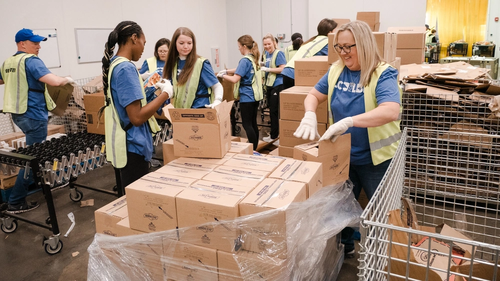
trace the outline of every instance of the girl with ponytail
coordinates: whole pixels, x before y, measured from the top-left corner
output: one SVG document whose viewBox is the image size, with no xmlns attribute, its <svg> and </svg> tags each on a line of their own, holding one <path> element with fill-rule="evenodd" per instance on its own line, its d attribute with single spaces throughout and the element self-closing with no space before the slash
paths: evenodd
<svg viewBox="0 0 500 281">
<path fill-rule="evenodd" d="M 143 53 L 146 38 L 140 26 L 132 21 L 123 21 L 111 32 L 105 45 L 104 55 L 102 61 L 103 85 L 106 96 L 105 113 L 106 159 L 114 165 L 117 187 L 119 195 L 123 195 L 126 186 L 149 172 L 149 162 L 152 158 L 153 146 L 152 134 L 160 130 L 153 116 L 154 112 L 162 106 L 172 93 L 171 89 L 163 87 L 157 98 L 147 104 L 142 79 L 133 61 L 138 61 Z M 118 44 L 118 52 L 114 55 L 115 44 Z"/>
<path fill-rule="evenodd" d="M 253 144 L 254 152 L 257 148 L 259 137 L 259 130 L 257 124 L 257 117 L 259 102 L 263 98 L 261 73 L 258 69 L 260 53 L 257 44 L 250 35 L 244 35 L 237 39 L 237 42 L 240 53 L 244 56 L 239 62 L 236 69 L 222 70 L 216 75 L 233 83 L 236 83 L 235 88 L 235 98 L 239 98 L 241 114 L 242 124 L 247 136 L 249 142 Z M 227 74 L 235 74 L 231 76 Z"/>
</svg>

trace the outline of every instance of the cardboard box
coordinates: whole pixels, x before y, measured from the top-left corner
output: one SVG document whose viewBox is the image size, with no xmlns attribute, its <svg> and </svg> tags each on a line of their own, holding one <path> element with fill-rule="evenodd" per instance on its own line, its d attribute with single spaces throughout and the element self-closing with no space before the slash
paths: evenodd
<svg viewBox="0 0 500 281">
<path fill-rule="evenodd" d="M 269 175 L 269 178 L 273 178 L 300 182 L 305 183 L 307 187 L 307 192 L 308 198 L 316 192 L 323 187 L 323 181 L 322 164 L 317 162 L 304 161 L 293 159 L 286 159 L 274 172 Z"/>
<path fill-rule="evenodd" d="M 314 87 L 310 86 L 295 86 L 284 90 L 280 94 L 280 119 L 285 120 L 297 121 L 301 121 L 305 114 L 304 101 L 310 90 Z M 326 101 L 320 104 L 319 104 L 316 110 L 317 121 L 320 123 L 328 123 L 328 106 Z"/>
<path fill-rule="evenodd" d="M 98 92 L 102 92 L 103 90 L 103 77 L 104 76 L 100 75 L 98 76 L 97 76 L 92 80 L 83 86 L 82 87 L 82 88 L 86 93 L 91 94 Z"/>
<path fill-rule="evenodd" d="M 394 60 L 396 56 L 396 47 L 393 43 L 393 39 L 398 37 L 397 36 L 393 36 L 394 34 L 393 33 L 381 32 L 373 32 L 373 34 L 377 43 L 379 53 L 383 58 L 386 62 L 390 62 Z"/>
<path fill-rule="evenodd" d="M 0 174 L 0 189 L 4 190 L 9 189 L 14 186 L 17 179 L 17 172 L 16 174 L 8 175 L 6 175 Z"/>
<path fill-rule="evenodd" d="M 251 143 L 247 143 L 231 141 L 231 147 L 229 151 L 231 153 L 240 154 L 244 154 L 253 155 L 253 144 Z"/>
<path fill-rule="evenodd" d="M 284 159 L 250 155 L 244 154 L 236 154 L 224 164 L 224 166 L 237 167 L 248 169 L 265 171 L 270 172 L 274 171 L 284 160 Z"/>
<path fill-rule="evenodd" d="M 279 156 L 293 158 L 293 153 L 294 147 L 289 147 L 280 145 L 278 148 L 279 150 Z"/>
<path fill-rule="evenodd" d="M 73 91 L 74 88 L 72 84 L 68 84 L 61 86 L 52 86 L 48 84 L 46 84 L 47 90 L 53 101 L 55 102 L 56 106 L 51 112 L 52 113 L 56 115 L 61 116 L 63 115 L 68 105 L 70 99 L 72 95 Z"/>
<path fill-rule="evenodd" d="M 211 190 L 190 188 L 182 191 L 176 198 L 177 209 L 179 228 L 179 239 L 184 242 L 198 245 L 214 249 L 224 250 L 230 252 L 237 250 L 242 246 L 239 237 L 240 232 L 238 227 L 231 221 L 239 216 L 238 204 L 245 197 L 237 193 L 223 192 L 218 192 Z"/>
<path fill-rule="evenodd" d="M 333 32 L 328 34 L 328 63 L 331 64 L 332 64 L 338 60 L 339 60 L 339 56 L 337 52 L 334 48 L 335 42 L 336 31 L 339 27 L 338 25 L 337 27 Z"/>
<path fill-rule="evenodd" d="M 114 236 L 118 236 L 118 231 L 116 226 L 118 222 L 129 216 L 128 215 L 126 195 L 121 197 L 102 207 L 95 211 L 95 217 L 96 233 L 100 233 L 109 235 Z"/>
<path fill-rule="evenodd" d="M 166 239 L 164 239 L 163 247 L 162 262 L 165 270 L 164 275 L 164 279 L 158 279 L 161 280 L 197 280 L 216 281 L 218 280 L 217 259 L 217 250 L 206 248 L 183 242 Z"/>
<path fill-rule="evenodd" d="M 425 49 L 425 33 L 426 31 L 424 26 L 419 26 L 417 27 L 389 27 L 387 32 L 396 33 L 397 35 L 397 49 Z"/>
<path fill-rule="evenodd" d="M 6 142 L 9 146 L 14 147 L 14 146 L 12 143 L 13 140 L 18 139 L 24 137 L 24 133 L 20 132 L 15 132 L 0 136 L 0 142 L 2 141 Z"/>
<path fill-rule="evenodd" d="M 231 130 L 230 113 L 233 102 L 226 102 L 224 101 L 214 109 L 207 108 L 193 109 L 168 108 L 170 119 L 173 125 L 174 137 L 174 155 L 178 156 L 208 158 L 222 158 L 229 150 L 231 146 Z"/>
<path fill-rule="evenodd" d="M 349 19 L 341 19 L 333 18 L 333 20 L 337 23 L 337 27 L 332 31 L 332 33 L 336 33 L 341 26 L 347 23 L 351 22 L 351 20 Z"/>
<path fill-rule="evenodd" d="M 233 101 L 234 99 L 234 83 L 231 82 L 222 78 L 218 77 L 219 82 L 220 82 L 223 87 L 223 100 L 229 101 Z"/>
<path fill-rule="evenodd" d="M 246 168 L 225 166 L 219 166 L 202 178 L 205 180 L 213 181 L 223 183 L 230 183 L 230 184 L 248 187 L 254 187 L 258 185 L 261 181 L 269 175 L 270 171 L 263 171 L 250 169 Z"/>
<path fill-rule="evenodd" d="M 116 236 L 119 237 L 134 235 L 143 234 L 146 233 L 138 230 L 136 230 L 131 228 L 130 225 L 129 219 L 130 218 L 126 217 L 120 221 L 116 224 Z"/>
<path fill-rule="evenodd" d="M 293 136 L 293 134 L 300 125 L 300 121 L 280 120 L 279 132 L 280 138 L 280 146 L 294 147 L 294 146 L 310 142 L 309 138 L 305 140 L 304 139 Z M 319 134 L 322 135 L 325 133 L 327 126 L 323 123 L 317 123 L 317 129 Z"/>
<path fill-rule="evenodd" d="M 196 158 L 180 157 L 176 159 L 171 162 L 173 165 L 178 165 L 192 167 L 198 167 L 202 168 L 204 167 L 208 169 L 213 170 L 216 166 L 221 165 L 222 165 L 230 159 L 236 154 L 232 153 L 228 153 L 222 158 Z"/>
<path fill-rule="evenodd" d="M 176 163 L 171 162 L 155 171 L 155 172 L 170 175 L 190 178 L 195 179 L 201 179 L 210 172 L 218 166 L 213 164 L 196 163 L 182 162 Z"/>
<path fill-rule="evenodd" d="M 323 164 L 323 185 L 326 186 L 346 181 L 349 177 L 350 149 L 351 151 L 351 138 L 350 134 L 344 134 L 346 135 L 339 136 L 335 142 L 328 141 L 316 142 L 300 145 L 294 147 L 294 154 L 293 158 L 297 160 L 318 162 Z"/>
<path fill-rule="evenodd" d="M 163 160 L 163 164 L 165 165 L 178 158 L 180 158 L 174 155 L 174 143 L 173 139 L 171 139 L 164 142 L 162 144 Z"/>
<path fill-rule="evenodd" d="M 376 32 L 379 31 L 380 23 L 380 12 L 358 12 L 357 15 L 356 20 L 364 21 L 365 22 L 370 26 L 371 30 Z"/>
<path fill-rule="evenodd" d="M 84 102 L 85 110 L 87 121 L 87 132 L 90 133 L 105 135 L 104 111 L 100 119 L 98 117 L 98 112 L 101 107 L 105 105 L 105 100 L 103 91 L 98 93 L 86 95 L 83 96 Z"/>
<path fill-rule="evenodd" d="M 287 269 L 286 260 L 278 258 L 261 255 L 251 252 L 242 250 L 235 254 L 234 254 L 219 250 L 217 253 L 217 260 L 219 271 L 219 281 L 238 281 L 249 280 L 250 276 L 264 280 L 287 280 Z M 242 273 L 239 265 L 245 265 L 245 270 L 243 274 Z"/>
<path fill-rule="evenodd" d="M 425 58 L 425 49 L 397 49 L 396 54 L 396 56 L 401 58 L 401 65 L 412 64 L 420 64 L 424 62 Z"/>
<path fill-rule="evenodd" d="M 281 209 L 272 213 L 248 218 L 241 226 L 242 245 L 243 249 L 255 252 L 263 252 L 267 255 L 274 256 L 286 257 L 286 240 L 287 236 L 286 231 L 286 213 L 284 210 L 288 205 L 294 202 L 304 202 L 307 198 L 307 192 L 306 185 L 303 183 L 267 178 L 243 199 L 239 204 L 240 216 L 246 216 L 272 210 Z"/>
<path fill-rule="evenodd" d="M 330 64 L 328 60 L 328 56 L 314 56 L 312 57 L 299 59 L 295 60 L 295 86 L 314 86 L 327 72 L 330 66 Z"/>
<path fill-rule="evenodd" d="M 175 197 L 185 188 L 195 181 L 194 179 L 164 175 L 157 173 L 150 173 L 142 178 L 134 182 L 126 187 L 126 193 L 129 197 L 127 206 L 129 215 L 129 219 L 131 228 L 145 232 L 155 232 L 177 228 L 177 218 Z"/>
<path fill-rule="evenodd" d="M 64 125 L 60 125 L 48 124 L 47 129 L 47 134 L 48 136 L 56 134 L 65 134 L 65 129 Z"/>
</svg>

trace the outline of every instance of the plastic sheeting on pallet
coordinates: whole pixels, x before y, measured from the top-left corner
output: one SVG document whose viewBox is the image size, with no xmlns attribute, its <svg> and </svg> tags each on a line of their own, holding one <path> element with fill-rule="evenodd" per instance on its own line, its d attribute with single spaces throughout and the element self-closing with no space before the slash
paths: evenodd
<svg viewBox="0 0 500 281">
<path fill-rule="evenodd" d="M 285 208 L 272 210 L 227 221 L 223 221 L 174 230 L 122 237 L 114 237 L 97 233 L 89 249 L 88 280 L 279 280 L 336 280 L 343 262 L 343 246 L 340 242 L 340 231 L 347 226 L 358 226 L 362 209 L 352 193 L 352 183 L 348 182 L 325 187 L 304 202 L 290 204 Z M 228 252 L 205 247 L 199 244 L 199 239 L 191 239 L 189 233 L 196 229 L 202 229 L 208 232 L 220 231 L 220 238 L 231 246 L 232 251 Z M 257 243 L 259 247 L 249 247 L 253 243 Z M 259 250 L 259 252 L 245 250 L 249 248 Z"/>
</svg>

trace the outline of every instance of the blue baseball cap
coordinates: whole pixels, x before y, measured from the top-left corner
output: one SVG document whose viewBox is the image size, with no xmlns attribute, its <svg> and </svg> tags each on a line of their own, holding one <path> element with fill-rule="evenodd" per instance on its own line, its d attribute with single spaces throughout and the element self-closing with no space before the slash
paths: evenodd
<svg viewBox="0 0 500 281">
<path fill-rule="evenodd" d="M 24 28 L 17 32 L 15 39 L 16 43 L 23 41 L 30 40 L 28 41 L 37 42 L 45 41 L 48 39 L 45 37 L 34 34 L 32 30 Z"/>
</svg>

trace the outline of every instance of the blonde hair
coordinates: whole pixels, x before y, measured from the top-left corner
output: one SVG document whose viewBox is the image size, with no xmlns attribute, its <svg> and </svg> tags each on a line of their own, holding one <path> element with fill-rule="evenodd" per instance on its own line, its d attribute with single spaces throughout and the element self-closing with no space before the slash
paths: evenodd
<svg viewBox="0 0 500 281">
<path fill-rule="evenodd" d="M 271 39 L 271 40 L 273 43 L 275 49 L 277 49 L 277 44 L 274 36 L 270 33 L 269 33 L 265 35 L 262 40 L 263 42 L 266 39 Z"/>
<path fill-rule="evenodd" d="M 368 24 L 362 21 L 353 21 L 342 25 L 338 30 L 336 35 L 338 35 L 342 32 L 351 32 L 354 38 L 356 46 L 358 61 L 361 67 L 360 84 L 366 86 L 370 83 L 371 77 L 376 68 L 381 64 L 386 63 L 380 55 L 378 51 L 378 47 L 374 36 Z M 338 63 L 339 65 L 345 66 L 342 56 Z M 335 35 L 334 44 L 338 44 L 338 36 L 336 36 Z"/>
</svg>

